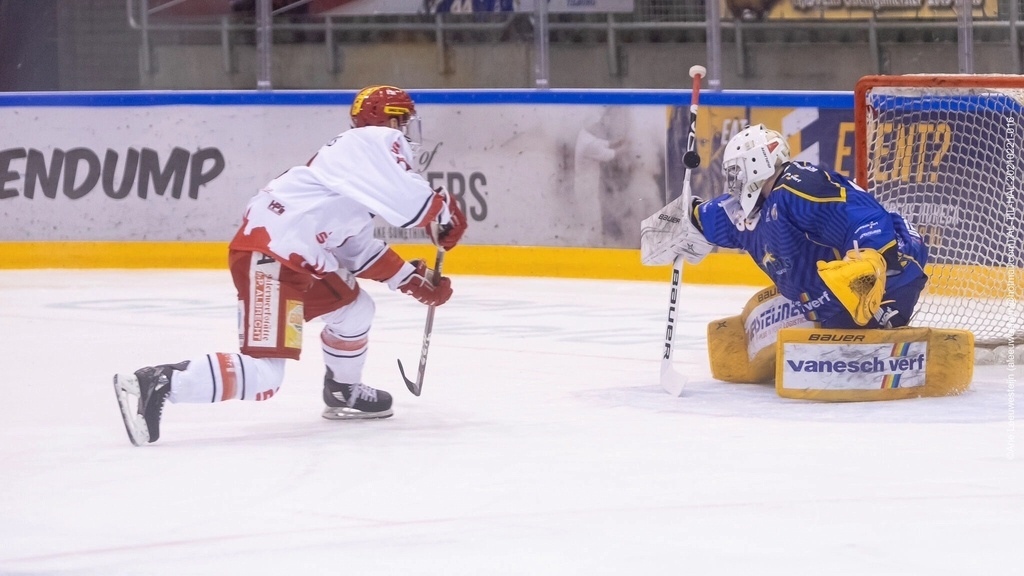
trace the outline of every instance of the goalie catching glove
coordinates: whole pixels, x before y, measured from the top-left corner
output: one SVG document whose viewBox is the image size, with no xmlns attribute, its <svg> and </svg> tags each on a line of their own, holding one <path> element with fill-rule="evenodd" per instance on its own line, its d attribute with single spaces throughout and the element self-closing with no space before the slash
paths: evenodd
<svg viewBox="0 0 1024 576">
<path fill-rule="evenodd" d="M 431 306 L 439 306 L 447 302 L 453 293 L 449 277 L 442 276 L 435 284 L 435 271 L 427 267 L 425 261 L 416 259 L 408 263 L 415 268 L 397 286 L 402 293 L 407 294 L 424 304 Z"/>
<path fill-rule="evenodd" d="M 434 190 L 439 195 L 443 196 L 450 216 L 449 223 L 431 222 L 427 227 L 426 231 L 432 242 L 446 251 L 452 250 L 460 240 L 467 228 L 467 222 L 457 200 L 443 186 Z"/>
<path fill-rule="evenodd" d="M 677 255 L 681 255 L 687 263 L 696 264 L 702 261 L 713 249 L 713 245 L 707 241 L 703 233 L 694 223 L 691 217 L 702 201 L 694 198 L 688 211 L 678 200 L 667 204 L 663 209 L 641 222 L 641 260 L 644 265 L 653 266 L 671 264 Z"/>
<path fill-rule="evenodd" d="M 849 312 L 856 323 L 861 326 L 865 326 L 881 307 L 883 295 L 885 290 L 886 264 L 884 257 L 874 249 L 855 249 L 848 251 L 845 259 L 829 262 L 817 261 L 818 274 L 826 285 Z"/>
</svg>

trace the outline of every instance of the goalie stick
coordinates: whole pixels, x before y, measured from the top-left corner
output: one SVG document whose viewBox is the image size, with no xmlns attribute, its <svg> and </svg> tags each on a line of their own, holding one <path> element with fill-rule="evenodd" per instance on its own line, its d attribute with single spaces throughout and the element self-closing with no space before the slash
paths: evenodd
<svg viewBox="0 0 1024 576">
<path fill-rule="evenodd" d="M 402 363 L 400 359 L 397 360 L 399 369 L 403 379 L 407 387 L 411 393 L 418 397 L 421 393 L 423 385 L 427 359 L 432 331 L 433 320 L 436 306 L 432 305 L 428 307 L 418 368 L 417 379 L 413 381 L 406 377 Z M 434 281 L 435 285 L 440 281 L 445 251 L 442 247 L 438 247 L 434 269 Z"/>
<path fill-rule="evenodd" d="M 681 397 L 687 382 L 686 377 L 674 369 L 672 362 L 674 347 L 675 327 L 679 306 L 680 286 L 683 260 L 681 255 L 676 255 L 673 261 L 667 323 L 660 372 L 660 383 L 663 389 L 674 397 Z M 706 74 L 706 67 L 695 65 L 690 68 L 689 73 L 693 81 L 690 109 L 690 120 L 686 148 L 683 158 L 685 170 L 683 180 L 681 196 L 672 202 L 681 204 L 683 214 L 689 214 L 692 194 L 690 184 L 692 170 L 699 166 L 700 158 L 696 151 L 695 133 L 701 80 Z"/>
</svg>

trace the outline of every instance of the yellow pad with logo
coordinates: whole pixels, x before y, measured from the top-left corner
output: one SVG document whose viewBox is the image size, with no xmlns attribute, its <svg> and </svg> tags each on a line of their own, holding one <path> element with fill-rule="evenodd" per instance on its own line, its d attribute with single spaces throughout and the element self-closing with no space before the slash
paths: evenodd
<svg viewBox="0 0 1024 576">
<path fill-rule="evenodd" d="M 918 328 L 903 328 L 884 330 L 840 330 L 788 328 L 779 331 L 776 364 L 776 391 L 781 397 L 825 401 L 867 401 L 954 395 L 967 391 L 973 375 L 974 355 L 974 337 L 969 331 L 948 329 Z"/>
<path fill-rule="evenodd" d="M 856 323 L 861 326 L 866 325 L 875 313 L 880 309 L 885 288 L 886 265 L 883 256 L 874 249 L 849 250 L 844 259 L 830 262 L 817 261 L 818 275 L 850 313 Z"/>
<path fill-rule="evenodd" d="M 759 291 L 751 297 L 739 315 L 713 321 L 707 325 L 708 354 L 712 375 L 715 379 L 737 383 L 751 383 L 772 382 L 776 371 L 776 334 L 780 329 L 799 326 L 810 327 L 815 325 L 803 317 L 802 308 L 780 295 L 776 287 L 771 286 Z"/>
</svg>

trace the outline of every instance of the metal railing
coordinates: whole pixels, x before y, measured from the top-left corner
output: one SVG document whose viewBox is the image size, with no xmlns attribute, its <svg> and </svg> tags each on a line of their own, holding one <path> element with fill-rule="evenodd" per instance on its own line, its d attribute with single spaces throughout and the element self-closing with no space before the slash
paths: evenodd
<svg viewBox="0 0 1024 576">
<path fill-rule="evenodd" d="M 528 13 L 365 16 L 295 15 L 296 10 L 313 0 L 299 0 L 266 13 L 224 15 L 211 19 L 163 19 L 160 13 L 191 0 L 174 0 L 151 8 L 148 0 L 126 0 L 128 24 L 141 34 L 142 73 L 152 73 L 153 33 L 182 32 L 214 34 L 222 47 L 224 71 L 234 70 L 232 51 L 236 33 L 255 33 L 261 62 L 260 88 L 270 88 L 269 55 L 273 41 L 272 30 L 312 37 L 323 43 L 330 73 L 341 71 L 338 43 L 369 41 L 396 34 L 416 35 L 435 43 L 439 73 L 446 73 L 446 54 L 452 43 L 530 40 L 537 43 L 535 58 L 546 55 L 549 43 L 590 41 L 607 43 L 609 75 L 620 76 L 619 47 L 624 42 L 665 40 L 661 35 L 676 35 L 669 40 L 705 41 L 708 49 L 709 87 L 720 88 L 721 41 L 731 42 L 737 47 L 737 72 L 742 77 L 748 73 L 746 47 L 750 41 L 785 42 L 788 35 L 814 36 L 818 39 L 862 34 L 878 73 L 882 73 L 882 35 L 898 36 L 906 33 L 941 35 L 961 44 L 961 72 L 972 72 L 972 47 L 980 35 L 983 42 L 1006 42 L 1012 72 L 1021 73 L 1020 36 L 1020 0 L 1003 1 L 996 19 L 968 20 L 966 39 L 963 18 L 947 20 L 904 20 L 869 18 L 860 20 L 816 19 L 809 21 L 751 21 L 718 18 L 718 2 L 699 0 L 636 0 L 633 14 L 566 14 Z M 547 77 L 541 77 L 542 63 L 537 63 L 537 87 L 546 87 Z M 270 0 L 255 0 L 255 6 L 270 7 Z"/>
</svg>

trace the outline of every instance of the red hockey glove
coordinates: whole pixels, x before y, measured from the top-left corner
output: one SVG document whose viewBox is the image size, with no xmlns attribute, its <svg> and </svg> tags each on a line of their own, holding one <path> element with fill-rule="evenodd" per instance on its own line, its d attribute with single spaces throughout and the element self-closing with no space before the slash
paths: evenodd
<svg viewBox="0 0 1024 576">
<path fill-rule="evenodd" d="M 400 291 L 411 296 L 423 304 L 434 306 L 439 306 L 448 301 L 452 294 L 452 290 L 449 278 L 441 276 L 438 282 L 434 284 L 435 271 L 427 267 L 423 260 L 414 260 L 409 262 L 415 267 L 415 271 L 410 274 L 397 286 Z"/>
<path fill-rule="evenodd" d="M 440 225 L 435 222 L 428 225 L 427 230 L 428 235 L 434 244 L 441 247 L 446 251 L 449 251 L 455 247 L 463 235 L 467 228 L 467 222 L 464 214 L 460 208 L 457 200 L 448 193 L 443 188 L 439 188 L 437 192 L 447 195 L 449 211 L 451 218 L 450 223 L 446 225 Z"/>
</svg>

